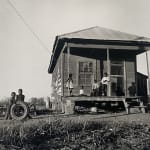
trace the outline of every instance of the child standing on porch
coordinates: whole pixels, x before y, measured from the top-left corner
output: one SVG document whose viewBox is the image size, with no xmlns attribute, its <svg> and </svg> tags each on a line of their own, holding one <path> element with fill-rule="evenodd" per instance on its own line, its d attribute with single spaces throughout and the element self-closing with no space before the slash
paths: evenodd
<svg viewBox="0 0 150 150">
<path fill-rule="evenodd" d="M 84 86 L 82 85 L 80 90 L 79 93 L 80 96 L 85 96 L 84 91 Z"/>
<path fill-rule="evenodd" d="M 102 94 L 103 96 L 107 96 L 108 85 L 110 81 L 110 80 L 107 73 L 105 72 L 103 77 L 101 81 L 102 85 L 103 93 Z"/>
<path fill-rule="evenodd" d="M 67 82 L 66 85 L 66 86 L 69 90 L 70 96 L 72 96 L 73 84 L 72 74 L 70 73 L 68 78 L 66 82 Z"/>
<path fill-rule="evenodd" d="M 94 83 L 92 85 L 93 96 L 98 96 L 99 83 L 98 85 L 97 80 L 94 80 Z"/>
</svg>

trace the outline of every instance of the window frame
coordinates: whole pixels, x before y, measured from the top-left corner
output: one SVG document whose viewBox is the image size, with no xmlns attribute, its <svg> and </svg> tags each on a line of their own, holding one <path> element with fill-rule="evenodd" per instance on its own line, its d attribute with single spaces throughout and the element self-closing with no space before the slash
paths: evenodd
<svg viewBox="0 0 150 150">
<path fill-rule="evenodd" d="M 83 84 L 80 84 L 80 74 L 83 75 L 91 75 L 91 83 L 92 81 L 93 70 L 94 68 L 93 69 L 94 64 L 93 61 L 89 60 L 85 60 L 87 61 L 78 61 L 78 85 L 80 86 L 84 85 L 82 86 L 89 86 L 92 84 L 90 83 L 86 83 L 86 80 L 87 78 L 84 79 L 85 81 Z M 91 63 L 92 65 L 91 69 L 92 67 L 92 71 L 90 72 L 80 72 L 80 63 Z"/>
</svg>

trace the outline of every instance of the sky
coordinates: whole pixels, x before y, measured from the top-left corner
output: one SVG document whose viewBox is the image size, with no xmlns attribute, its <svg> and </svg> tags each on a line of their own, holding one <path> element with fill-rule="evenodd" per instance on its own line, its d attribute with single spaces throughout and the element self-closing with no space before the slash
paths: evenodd
<svg viewBox="0 0 150 150">
<path fill-rule="evenodd" d="M 47 72 L 53 45 L 56 35 L 67 33 L 95 26 L 99 26 L 142 36 L 150 37 L 150 13 L 149 8 L 150 4 L 150 0 L 116 0 L 0 0 L 0 97 L 9 96 L 12 91 L 17 91 L 18 87 L 23 89 L 27 100 L 31 97 L 43 97 L 50 96 L 51 90 L 51 75 Z M 146 67 L 145 54 L 143 54 L 137 58 L 138 64 L 138 72 L 147 73 Z M 23 20 L 19 17 L 14 9 L 9 2 L 11 2 L 23 19 Z"/>
</svg>

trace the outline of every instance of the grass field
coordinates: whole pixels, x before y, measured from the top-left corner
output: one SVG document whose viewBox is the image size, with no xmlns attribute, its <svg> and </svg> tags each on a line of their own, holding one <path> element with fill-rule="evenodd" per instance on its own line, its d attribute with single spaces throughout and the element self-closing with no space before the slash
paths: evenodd
<svg viewBox="0 0 150 150">
<path fill-rule="evenodd" d="M 22 122 L 0 120 L 0 150 L 46 150 L 55 150 L 53 149 L 62 150 L 108 150 L 150 150 L 150 114 L 136 114 L 126 115 L 122 113 L 113 114 L 107 113 L 109 114 L 89 115 L 78 115 L 67 116 L 63 115 L 43 116 L 33 119 Z"/>
</svg>

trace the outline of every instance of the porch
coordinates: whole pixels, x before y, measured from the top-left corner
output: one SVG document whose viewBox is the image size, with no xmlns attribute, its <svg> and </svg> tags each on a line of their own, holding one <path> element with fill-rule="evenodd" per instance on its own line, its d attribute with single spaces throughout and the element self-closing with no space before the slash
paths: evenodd
<svg viewBox="0 0 150 150">
<path fill-rule="evenodd" d="M 96 109 L 102 104 L 104 104 L 108 107 L 106 108 L 111 108 L 111 104 L 116 103 L 121 104 L 121 107 L 125 107 L 124 108 L 127 114 L 129 114 L 131 109 L 133 108 L 137 108 L 143 113 L 147 112 L 146 111 L 147 103 L 147 97 L 136 96 L 132 97 L 122 96 L 115 97 L 117 96 L 99 96 L 95 97 L 87 96 L 75 96 L 71 97 L 69 96 L 65 96 L 67 97 L 62 97 L 62 101 L 64 105 L 64 110 L 65 114 L 74 114 L 75 112 L 75 107 L 77 106 L 81 106 L 89 108 L 95 107 Z M 92 102 L 92 106 L 91 104 Z"/>
<path fill-rule="evenodd" d="M 100 84 L 105 72 L 107 73 L 110 80 L 110 84 L 108 84 L 107 95 L 108 96 L 130 96 L 129 89 L 131 85 L 132 87 L 132 83 L 135 83 L 135 91 L 136 91 L 134 95 L 137 95 L 137 86 L 136 81 L 137 83 L 136 74 L 136 56 L 139 52 L 138 53 L 137 47 L 131 46 L 124 46 L 112 45 L 114 46 L 107 44 L 109 45 L 91 45 L 87 45 L 83 47 L 83 45 L 75 44 L 67 44 L 66 48 L 62 54 L 64 59 L 62 65 L 62 74 L 63 82 L 62 80 L 63 90 L 63 96 L 70 96 L 69 91 L 70 90 L 65 87 L 65 82 L 67 79 L 70 73 L 72 74 L 73 82 L 74 84 L 73 95 L 78 95 L 81 86 L 84 86 L 84 89 L 85 95 L 90 96 L 92 91 L 91 92 L 92 85 L 95 79 L 99 84 Z M 121 94 L 118 95 L 117 92 L 119 90 Z M 101 95 L 100 92 L 98 95 L 102 96 Z"/>
</svg>

